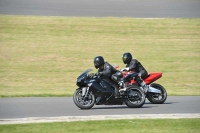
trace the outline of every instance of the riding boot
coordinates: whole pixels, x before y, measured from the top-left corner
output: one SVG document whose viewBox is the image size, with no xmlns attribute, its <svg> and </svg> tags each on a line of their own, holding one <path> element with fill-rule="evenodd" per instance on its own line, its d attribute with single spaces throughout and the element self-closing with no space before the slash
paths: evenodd
<svg viewBox="0 0 200 133">
<path fill-rule="evenodd" d="M 145 82 L 141 79 L 140 79 L 139 83 L 142 87 L 145 94 L 148 90 L 148 87 Z"/>
</svg>

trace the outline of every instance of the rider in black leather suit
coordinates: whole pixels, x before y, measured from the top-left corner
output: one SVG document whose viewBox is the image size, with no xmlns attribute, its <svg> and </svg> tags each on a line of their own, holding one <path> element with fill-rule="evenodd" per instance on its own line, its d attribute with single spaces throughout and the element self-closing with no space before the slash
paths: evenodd
<svg viewBox="0 0 200 133">
<path fill-rule="evenodd" d="M 99 74 L 102 78 L 107 80 L 107 82 L 108 82 L 113 86 L 115 87 L 115 97 L 117 98 L 119 97 L 119 93 L 118 86 L 117 84 L 112 82 L 112 81 L 116 82 L 117 81 L 113 80 L 113 74 L 114 76 L 116 72 L 118 72 L 114 67 L 107 62 L 104 62 L 104 58 L 102 56 L 98 56 L 94 58 L 94 65 L 97 70 L 98 68 L 98 76 Z"/>
<path fill-rule="evenodd" d="M 139 77 L 140 75 L 142 79 L 146 78 L 148 76 L 148 72 L 146 70 L 142 65 L 137 59 L 133 59 L 131 54 L 128 52 L 126 53 L 124 53 L 122 57 L 123 63 L 127 65 L 126 66 L 127 71 L 131 71 L 139 73 Z"/>
<path fill-rule="evenodd" d="M 137 80 L 139 84 L 145 88 L 144 92 L 145 91 L 146 92 L 148 88 L 147 89 L 146 85 L 143 80 L 144 79 L 147 77 L 148 77 L 148 72 L 146 70 L 138 60 L 132 58 L 132 56 L 129 52 L 125 53 L 122 55 L 122 57 L 123 63 L 126 64 L 126 68 L 124 68 L 128 71 L 134 72 L 138 73 L 138 77 L 142 77 L 137 79 L 139 80 Z"/>
</svg>

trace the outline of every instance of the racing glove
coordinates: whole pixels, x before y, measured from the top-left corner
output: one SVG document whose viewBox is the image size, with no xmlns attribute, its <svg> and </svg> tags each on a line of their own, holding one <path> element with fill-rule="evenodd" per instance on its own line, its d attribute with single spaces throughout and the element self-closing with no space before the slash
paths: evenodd
<svg viewBox="0 0 200 133">
<path fill-rule="evenodd" d="M 100 76 L 104 73 L 102 72 L 98 72 L 94 74 L 96 75 L 94 76 Z"/>
<path fill-rule="evenodd" d="M 125 67 L 127 68 L 123 68 L 122 71 L 129 71 L 129 67 Z"/>
<path fill-rule="evenodd" d="M 103 75 L 103 72 L 98 72 L 99 77 L 100 76 Z"/>
</svg>

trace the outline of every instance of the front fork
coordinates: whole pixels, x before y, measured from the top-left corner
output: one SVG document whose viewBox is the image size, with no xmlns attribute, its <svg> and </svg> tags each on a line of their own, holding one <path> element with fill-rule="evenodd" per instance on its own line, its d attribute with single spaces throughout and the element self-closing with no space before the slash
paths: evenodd
<svg viewBox="0 0 200 133">
<path fill-rule="evenodd" d="M 82 96 L 81 94 L 82 97 L 87 96 L 88 96 L 89 88 L 90 87 L 83 87 L 82 90 Z"/>
</svg>

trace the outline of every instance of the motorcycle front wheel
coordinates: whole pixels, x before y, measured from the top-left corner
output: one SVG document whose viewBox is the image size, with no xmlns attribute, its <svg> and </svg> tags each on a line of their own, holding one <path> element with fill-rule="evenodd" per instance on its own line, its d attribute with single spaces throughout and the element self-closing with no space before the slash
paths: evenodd
<svg viewBox="0 0 200 133">
<path fill-rule="evenodd" d="M 80 89 L 77 89 L 74 93 L 73 98 L 73 102 L 74 100 L 75 105 L 81 109 L 90 109 L 94 106 L 95 102 L 95 98 L 92 92 L 90 91 L 89 91 L 87 96 L 82 96 L 82 89 L 78 88 Z"/>
<path fill-rule="evenodd" d="M 165 102 L 167 98 L 167 93 L 164 87 L 159 84 L 154 83 L 150 85 L 152 86 L 150 87 L 153 87 L 161 91 L 161 94 L 154 93 L 150 93 L 148 94 L 147 92 L 147 98 L 151 103 L 156 104 L 161 104 Z"/>
<path fill-rule="evenodd" d="M 131 88 L 128 90 L 127 91 L 127 96 L 125 100 L 125 103 L 128 107 L 133 108 L 139 108 L 143 106 L 145 102 L 145 95 L 144 93 L 141 89 L 137 88 L 133 88 L 135 87 Z"/>
</svg>

